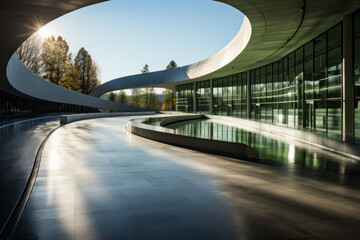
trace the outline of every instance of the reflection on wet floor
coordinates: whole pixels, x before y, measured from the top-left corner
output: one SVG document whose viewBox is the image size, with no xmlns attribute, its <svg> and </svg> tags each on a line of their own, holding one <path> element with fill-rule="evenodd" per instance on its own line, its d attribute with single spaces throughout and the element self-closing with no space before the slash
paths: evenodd
<svg viewBox="0 0 360 240">
<path fill-rule="evenodd" d="M 292 139 L 254 129 L 228 125 L 223 122 L 219 122 L 215 120 L 191 120 L 167 125 L 166 128 L 175 129 L 177 134 L 201 138 L 240 143 L 246 144 L 256 149 L 259 153 L 259 157 L 262 159 L 279 161 L 280 162 L 299 165 L 313 169 L 357 176 L 360 176 L 360 165 L 359 161 L 336 154 L 330 152 Z"/>
<path fill-rule="evenodd" d="M 281 165 L 265 165 L 202 153 L 152 141 L 130 134 L 125 129 L 128 117 L 82 121 L 66 125 L 53 133 L 45 147 L 38 177 L 32 194 L 15 233 L 14 239 L 142 239 L 180 239 L 193 240 L 259 239 L 359 239 L 360 209 L 360 178 L 343 175 L 336 175 L 308 169 Z"/>
<path fill-rule="evenodd" d="M 49 118 L 32 119 L 0 127 L 0 230 L 2 230 L 7 222 L 20 198 L 25 188 L 32 170 L 38 149 L 42 142 L 50 131 L 58 127 L 58 117 L 47 117 Z"/>
</svg>

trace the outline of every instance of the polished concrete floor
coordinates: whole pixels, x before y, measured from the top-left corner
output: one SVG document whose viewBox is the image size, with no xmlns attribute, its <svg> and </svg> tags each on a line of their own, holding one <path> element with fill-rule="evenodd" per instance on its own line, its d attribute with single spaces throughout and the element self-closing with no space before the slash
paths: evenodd
<svg viewBox="0 0 360 240">
<path fill-rule="evenodd" d="M 37 181 L 24 213 L 17 227 L 14 239 L 208 239 L 360 239 L 360 178 L 321 172 L 291 165 L 269 165 L 236 160 L 193 151 L 155 142 L 132 135 L 125 130 L 126 123 L 131 117 L 123 117 L 82 121 L 66 125 L 54 132 L 45 147 Z"/>
<path fill-rule="evenodd" d="M 47 118 L 41 118 L 23 121 L 5 126 L 0 126 L 0 233 L 3 229 L 13 211 L 23 192 L 27 183 L 32 170 L 37 152 L 42 142 L 51 131 L 59 126 L 59 117 L 51 117 Z"/>
</svg>

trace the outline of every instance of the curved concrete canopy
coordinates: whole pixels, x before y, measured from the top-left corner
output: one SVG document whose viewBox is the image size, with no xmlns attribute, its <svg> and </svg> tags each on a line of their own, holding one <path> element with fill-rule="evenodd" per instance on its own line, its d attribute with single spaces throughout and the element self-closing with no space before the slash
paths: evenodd
<svg viewBox="0 0 360 240">
<path fill-rule="evenodd" d="M 251 25 L 251 37 L 249 33 L 249 25 L 245 20 L 240 32 L 228 46 L 213 56 L 197 63 L 182 68 L 126 77 L 111 81 L 101 86 L 92 93 L 96 97 L 103 93 L 119 89 L 132 87 L 155 86 L 172 88 L 176 84 L 218 77 L 232 74 L 254 68 L 277 60 L 323 32 L 342 20 L 343 16 L 351 13 L 360 7 L 360 0 L 297 0 L 293 1 L 279 0 L 270 1 L 266 0 L 251 1 L 245 0 L 218 0 L 242 11 L 247 17 Z M 12 55 L 20 44 L 35 31 L 37 22 L 44 24 L 56 18 L 79 8 L 104 1 L 102 0 L 65 0 L 61 1 L 53 0 L 42 1 L 38 0 L 29 1 L 25 0 L 6 0 L 0 2 L 0 86 L 1 90 L 14 94 L 62 103 L 68 103 L 86 106 L 109 108 L 122 110 L 124 106 L 118 104 L 116 108 L 110 102 L 98 99 L 94 101 L 93 97 L 81 94 L 75 94 L 68 90 L 52 84 L 46 84 L 40 81 L 40 77 L 32 75 L 29 71 L 24 70 L 21 62 Z M 299 11 L 305 4 L 304 11 Z M 246 31 L 246 35 L 240 36 Z M 249 38 L 247 43 L 245 37 Z M 16 72 L 21 70 L 21 74 Z"/>
<path fill-rule="evenodd" d="M 360 7 L 360 0 L 332 0 L 328 1 L 322 0 L 306 0 L 284 1 L 279 0 L 271 1 L 261 0 L 256 2 L 244 0 L 223 0 L 221 1 L 236 8 L 245 14 L 244 22 L 239 32 L 233 40 L 223 49 L 218 53 L 203 61 L 176 69 L 129 76 L 115 79 L 104 84 L 95 89 L 90 95 L 98 97 L 107 92 L 126 88 L 147 86 L 173 88 L 177 84 L 197 81 L 230 75 L 258 67 L 278 60 L 288 54 L 333 26 L 342 20 L 344 15 L 349 14 L 353 12 Z"/>
<path fill-rule="evenodd" d="M 149 111 L 147 109 L 109 101 L 72 91 L 49 82 L 30 71 L 18 58 L 14 52 L 15 52 L 19 45 L 41 26 L 50 21 L 73 10 L 99 2 L 102 0 L 92 0 L 60 1 L 53 0 L 43 1 L 38 0 L 32 1 L 20 0 L 4 1 L 0 2 L 0 90 L 24 97 L 37 99 L 60 103 L 71 104 L 95 108 L 107 109 L 125 111 Z"/>
<path fill-rule="evenodd" d="M 232 61 L 244 50 L 250 39 L 251 33 L 251 25 L 248 19 L 244 16 L 244 20 L 240 30 L 232 41 L 224 48 L 213 56 L 193 64 L 173 69 L 134 75 L 120 78 L 110 81 L 93 90 L 90 95 L 98 97 L 107 92 L 115 90 L 136 87 L 141 87 L 150 85 L 153 86 L 162 86 L 165 84 L 176 84 L 179 82 L 198 78 L 209 74 L 227 65 Z"/>
<path fill-rule="evenodd" d="M 81 103 L 82 106 L 90 107 L 95 108 L 119 110 L 132 112 L 133 111 L 146 111 L 146 109 L 129 105 L 105 100 L 94 97 L 70 90 L 54 84 L 40 77 L 27 68 L 19 59 L 16 54 L 13 54 L 8 64 L 7 69 L 7 76 L 10 81 L 11 85 L 18 90 L 31 96 L 35 96 L 40 99 L 50 101 L 68 104 L 77 104 Z M 36 81 L 36 86 L 32 85 Z M 24 78 L 27 81 L 23 81 Z"/>
</svg>

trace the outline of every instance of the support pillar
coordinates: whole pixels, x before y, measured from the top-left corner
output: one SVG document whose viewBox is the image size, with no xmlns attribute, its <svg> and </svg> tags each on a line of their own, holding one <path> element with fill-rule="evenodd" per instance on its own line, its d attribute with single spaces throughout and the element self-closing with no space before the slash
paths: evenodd
<svg viewBox="0 0 360 240">
<path fill-rule="evenodd" d="M 214 114 L 213 107 L 214 103 L 213 105 L 213 99 L 214 101 L 213 96 L 213 79 L 210 79 L 210 114 Z"/>
<path fill-rule="evenodd" d="M 354 95 L 354 72 L 353 51 L 354 53 L 353 44 L 353 20 L 352 15 L 345 15 L 343 22 L 343 48 L 342 77 L 342 95 L 343 101 L 342 105 L 343 109 L 342 134 L 343 141 L 350 140 L 354 138 L 354 104 L 355 100 Z"/>
<path fill-rule="evenodd" d="M 197 91 L 196 86 L 196 82 L 194 82 L 193 85 L 193 91 L 194 89 L 193 94 L 193 112 L 196 113 L 197 111 L 197 97 L 196 93 Z"/>
<path fill-rule="evenodd" d="M 246 73 L 247 84 L 246 91 L 246 103 L 247 111 L 247 115 L 246 115 L 249 120 L 251 117 L 251 86 L 250 73 L 249 69 Z"/>
</svg>

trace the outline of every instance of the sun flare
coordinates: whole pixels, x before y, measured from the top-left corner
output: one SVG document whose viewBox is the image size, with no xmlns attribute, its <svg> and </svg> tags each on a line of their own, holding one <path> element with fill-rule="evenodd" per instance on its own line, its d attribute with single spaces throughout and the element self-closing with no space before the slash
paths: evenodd
<svg viewBox="0 0 360 240">
<path fill-rule="evenodd" d="M 45 26 L 46 27 L 41 27 L 37 32 L 39 36 L 43 39 L 45 39 L 45 38 L 50 36 L 51 34 L 48 28 Z"/>
</svg>

